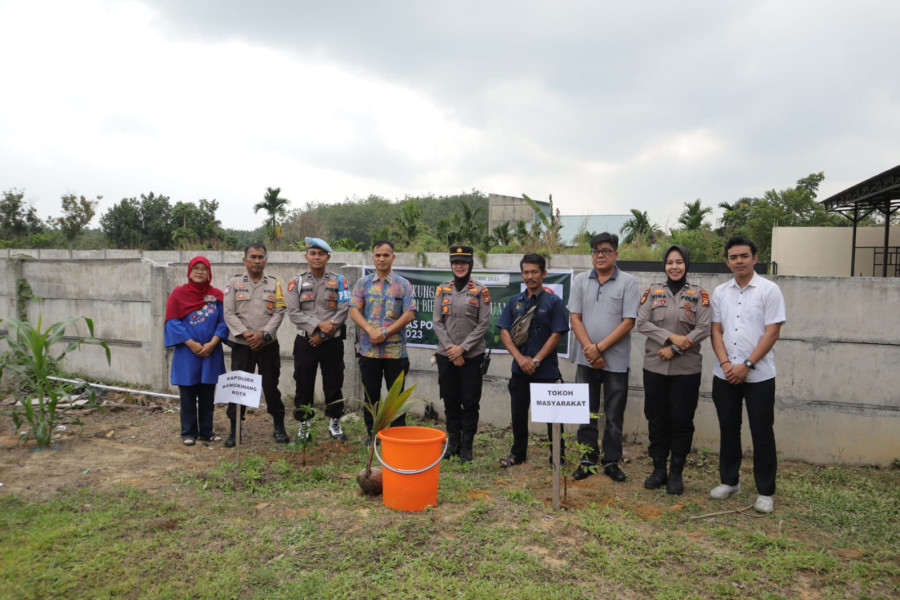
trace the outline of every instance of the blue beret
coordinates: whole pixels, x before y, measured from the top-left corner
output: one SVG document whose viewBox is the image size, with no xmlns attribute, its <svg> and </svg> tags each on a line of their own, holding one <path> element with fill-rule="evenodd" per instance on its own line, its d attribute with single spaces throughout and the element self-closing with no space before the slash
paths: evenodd
<svg viewBox="0 0 900 600">
<path fill-rule="evenodd" d="M 305 237 L 306 247 L 307 250 L 314 248 L 318 248 L 325 251 L 330 255 L 333 253 L 331 248 L 323 239 L 317 238 Z"/>
</svg>

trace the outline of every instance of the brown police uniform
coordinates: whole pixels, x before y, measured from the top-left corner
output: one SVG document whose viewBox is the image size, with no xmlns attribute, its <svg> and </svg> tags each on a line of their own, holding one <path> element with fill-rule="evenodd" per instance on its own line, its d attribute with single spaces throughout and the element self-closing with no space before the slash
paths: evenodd
<svg viewBox="0 0 900 600">
<path fill-rule="evenodd" d="M 678 293 L 673 294 L 665 282 L 652 284 L 642 295 L 637 318 L 637 329 L 646 336 L 643 378 L 645 395 L 644 414 L 648 421 L 649 452 L 654 464 L 654 471 L 645 486 L 653 489 L 667 483 L 665 469 L 671 453 L 671 468 L 667 489 L 669 493 L 682 494 L 681 473 L 692 444 L 694 429 L 693 421 L 698 401 L 701 372 L 700 342 L 710 336 L 711 312 L 709 295 L 703 288 L 686 282 Z M 674 353 L 671 360 L 660 358 L 657 353 L 664 346 L 672 346 L 668 339 L 672 334 L 685 335 L 694 343 L 689 349 Z"/>
<path fill-rule="evenodd" d="M 231 370 L 240 370 L 252 373 L 259 369 L 268 412 L 273 415 L 277 429 L 280 417 L 283 430 L 284 407 L 278 385 L 280 374 L 280 350 L 276 335 L 284 316 L 285 303 L 281 285 L 276 277 L 265 275 L 256 283 L 246 274 L 231 277 L 224 290 L 224 316 L 229 329 L 229 340 L 232 344 Z M 265 338 L 264 346 L 258 351 L 251 350 L 242 335 L 246 331 L 262 331 Z M 234 420 L 235 404 L 229 403 L 227 411 L 229 418 Z M 243 417 L 245 409 L 243 405 L 240 410 Z"/>
<path fill-rule="evenodd" d="M 485 351 L 485 335 L 490 327 L 491 303 L 488 287 L 476 280 L 470 279 L 462 289 L 457 290 L 455 280 L 451 280 L 437 286 L 433 311 L 433 325 L 438 341 L 436 361 L 438 367 L 440 392 L 444 402 L 448 436 L 447 456 L 458 455 L 463 462 L 472 460 L 472 444 L 478 425 L 482 387 L 482 374 L 481 369 Z M 447 348 L 450 344 L 463 347 L 464 365 L 455 366 L 447 356 Z M 471 266 L 471 246 L 460 246 L 451 250 L 450 260 L 468 261 Z"/>
<path fill-rule="evenodd" d="M 699 286 L 686 283 L 677 295 L 673 296 L 666 283 L 653 283 L 643 294 L 638 312 L 637 322 L 638 330 L 648 338 L 645 348 L 644 369 L 663 375 L 678 375 L 700 373 L 702 361 L 699 342 L 710 336 L 711 314 L 709 294 Z M 664 360 L 658 356 L 658 352 L 672 334 L 685 335 L 693 341 L 694 345 L 680 355 L 676 353 L 672 360 Z"/>
<path fill-rule="evenodd" d="M 490 327 L 491 305 L 489 290 L 485 285 L 476 280 L 470 280 L 462 291 L 456 291 L 454 281 L 450 280 L 437 287 L 433 314 L 434 330 L 438 339 L 437 353 L 443 356 L 447 355 L 446 349 L 447 345 L 459 345 L 465 349 L 464 358 L 468 359 L 483 354 L 486 347 L 484 336 Z"/>
<path fill-rule="evenodd" d="M 285 296 L 288 317 L 298 330 L 294 345 L 294 378 L 296 383 L 295 408 L 313 405 L 317 369 L 321 368 L 325 403 L 325 414 L 330 418 L 340 417 L 343 412 L 342 389 L 344 374 L 343 339 L 345 330 L 344 325 L 349 312 L 349 291 L 345 277 L 327 270 L 322 277 L 317 279 L 310 270 L 294 276 L 288 284 Z M 318 327 L 322 321 L 331 321 L 337 328 L 333 335 L 325 335 Z M 309 417 L 295 410 L 295 418 L 299 421 L 306 421 Z M 316 336 L 322 342 L 314 346 L 309 343 L 310 336 Z"/>
</svg>

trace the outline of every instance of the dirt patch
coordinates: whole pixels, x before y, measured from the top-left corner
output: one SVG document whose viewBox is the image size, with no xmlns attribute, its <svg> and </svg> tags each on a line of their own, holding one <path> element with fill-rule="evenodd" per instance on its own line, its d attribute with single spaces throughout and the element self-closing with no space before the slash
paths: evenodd
<svg viewBox="0 0 900 600">
<path fill-rule="evenodd" d="M 84 422 L 84 426 L 65 425 L 66 429 L 54 435 L 51 448 L 38 451 L 34 441 L 22 442 L 6 410 L 0 416 L 0 493 L 15 493 L 32 500 L 45 500 L 61 489 L 87 486 L 103 489 L 122 484 L 152 491 L 170 491 L 173 472 L 204 470 L 235 458 L 235 450 L 225 448 L 223 442 L 200 442 L 191 447 L 182 445 L 178 412 L 170 405 L 161 404 L 152 409 L 115 408 L 69 412 Z M 272 419 L 263 409 L 248 413 L 245 422 L 242 449 L 276 460 L 283 459 L 296 466 L 302 466 L 305 457 L 300 452 L 281 452 L 272 449 Z M 322 440 L 305 456 L 306 465 L 326 464 L 339 455 L 352 454 L 357 449 L 331 440 Z M 223 439 L 227 437 L 228 422 L 223 407 L 217 407 L 215 417 L 216 431 Z M 115 397 L 111 399 L 120 405 L 122 398 Z"/>
</svg>

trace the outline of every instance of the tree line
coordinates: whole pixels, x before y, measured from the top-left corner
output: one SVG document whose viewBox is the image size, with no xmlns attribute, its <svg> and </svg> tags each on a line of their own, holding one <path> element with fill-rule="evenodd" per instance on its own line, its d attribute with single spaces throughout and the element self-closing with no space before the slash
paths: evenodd
<svg viewBox="0 0 900 600">
<path fill-rule="evenodd" d="M 550 196 L 550 211 L 545 213 L 529 196 L 522 194 L 535 212 L 535 220 L 503 223 L 488 229 L 488 195 L 476 190 L 449 195 L 408 196 L 398 201 L 375 195 L 332 203 L 309 203 L 293 210 L 279 187 L 269 187 L 252 209 L 263 221 L 253 230 L 223 229 L 217 215 L 219 204 L 215 199 L 172 203 L 170 197 L 152 192 L 120 200 L 100 217 L 100 230 L 87 229 L 102 195 L 91 201 L 83 196 L 61 196 L 61 217 L 43 219 L 25 202 L 23 190 L 9 189 L 0 198 L 0 247 L 37 248 L 101 248 L 227 250 L 242 249 L 248 242 L 263 241 L 272 249 L 303 250 L 305 236 L 326 238 L 335 250 L 353 251 L 366 250 L 377 239 L 392 239 L 400 252 L 443 252 L 452 243 L 471 243 L 480 254 L 534 252 L 548 254 L 587 251 L 590 237 L 598 232 L 582 230 L 575 235 L 575 247 L 566 247 L 562 242 L 559 212 Z M 715 223 L 711 222 L 712 206 L 703 206 L 701 199 L 685 203 L 676 224 L 667 231 L 650 219 L 647 212 L 634 208 L 620 233 L 622 260 L 656 260 L 671 243 L 686 245 L 695 261 L 721 261 L 724 241 L 733 234 L 743 234 L 757 242 L 763 262 L 770 259 L 772 226 L 848 226 L 850 221 L 839 215 L 826 212 L 816 199 L 824 174 L 820 172 L 799 179 L 795 186 L 717 205 L 724 212 Z M 877 224 L 875 217 L 861 224 Z"/>
</svg>

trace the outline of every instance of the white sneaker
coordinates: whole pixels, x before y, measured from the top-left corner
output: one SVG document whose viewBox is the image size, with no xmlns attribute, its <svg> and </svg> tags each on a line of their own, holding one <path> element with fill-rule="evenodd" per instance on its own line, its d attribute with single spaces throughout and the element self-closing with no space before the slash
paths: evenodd
<svg viewBox="0 0 900 600">
<path fill-rule="evenodd" d="M 718 499 L 726 499 L 733 495 L 741 493 L 740 483 L 733 486 L 722 484 L 714 488 L 710 493 L 711 497 Z"/>
<path fill-rule="evenodd" d="M 757 499 L 754 505 L 754 509 L 758 512 L 763 513 L 772 513 L 774 509 L 774 500 L 772 496 L 758 495 Z"/>
<path fill-rule="evenodd" d="M 342 430 L 341 424 L 339 418 L 331 418 L 329 425 L 329 433 L 332 438 L 343 441 L 347 439 L 347 437 Z"/>
<path fill-rule="evenodd" d="M 311 433 L 311 424 L 309 420 L 300 422 L 297 440 L 299 442 L 305 440 L 310 442 L 312 438 Z"/>
</svg>

